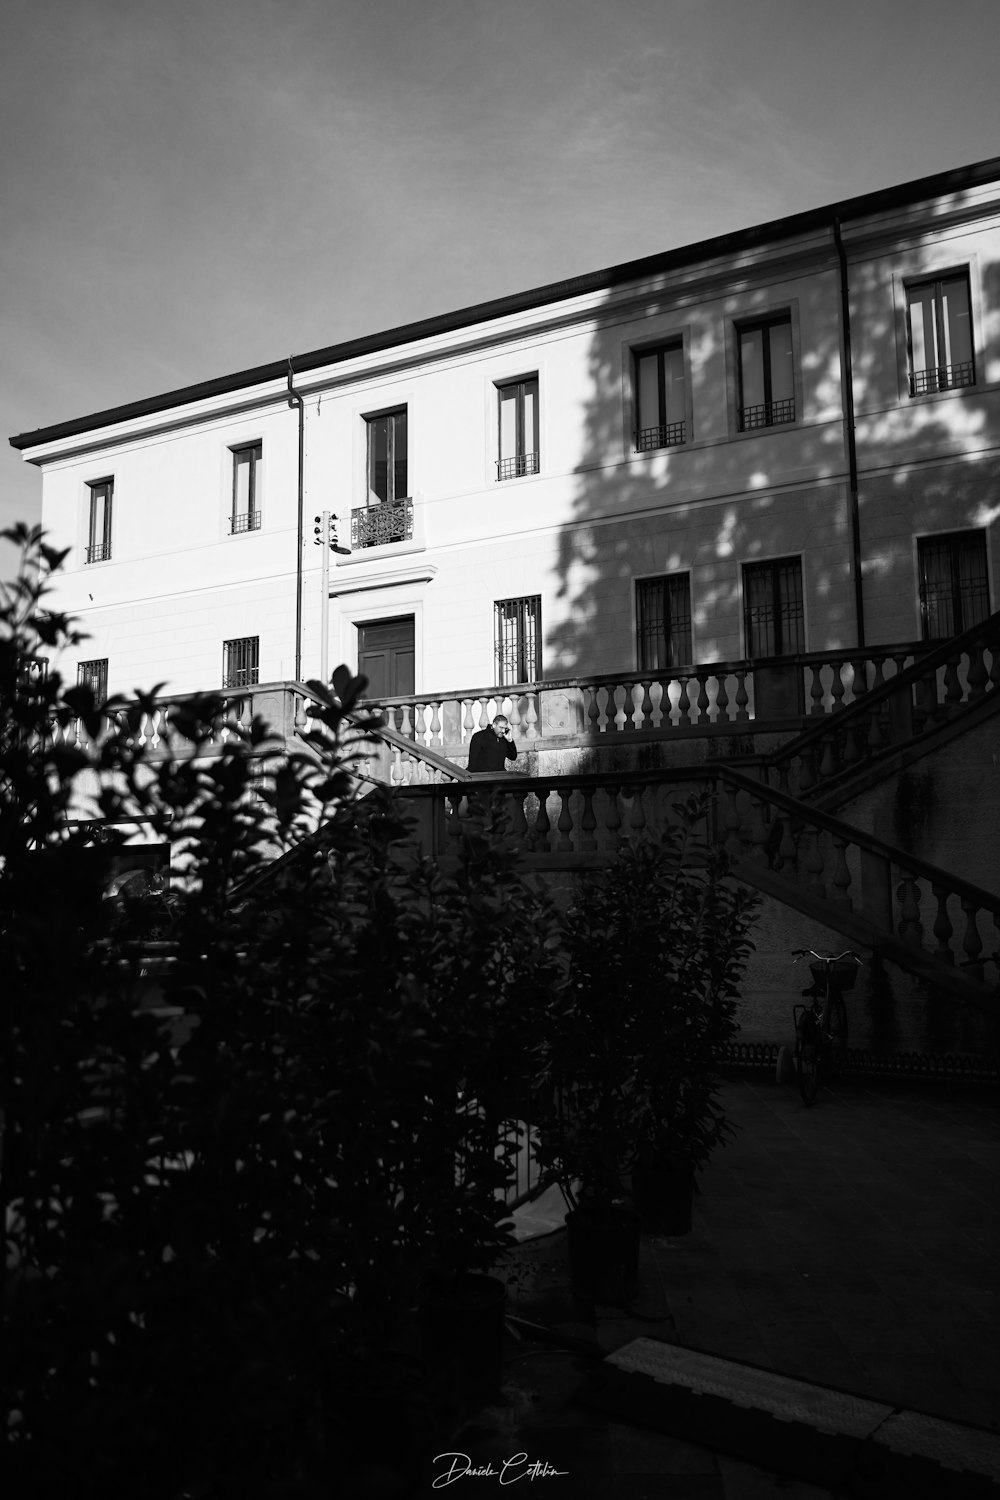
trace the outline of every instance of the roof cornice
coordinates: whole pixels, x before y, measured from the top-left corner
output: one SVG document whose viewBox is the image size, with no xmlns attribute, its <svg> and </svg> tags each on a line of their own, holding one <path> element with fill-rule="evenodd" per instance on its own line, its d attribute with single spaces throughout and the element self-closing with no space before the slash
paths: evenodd
<svg viewBox="0 0 1000 1500">
<path fill-rule="evenodd" d="M 832 224 L 873 217 L 922 201 L 967 191 L 1000 180 L 1000 158 L 993 158 L 645 257 L 393 328 L 292 357 L 296 377 L 329 366 L 574 298 L 583 297 L 631 282 L 659 277 L 693 263 L 751 250 L 773 241 L 809 234 Z M 289 360 L 283 359 L 10 437 L 10 446 L 22 451 L 150 415 L 286 378 Z"/>
</svg>

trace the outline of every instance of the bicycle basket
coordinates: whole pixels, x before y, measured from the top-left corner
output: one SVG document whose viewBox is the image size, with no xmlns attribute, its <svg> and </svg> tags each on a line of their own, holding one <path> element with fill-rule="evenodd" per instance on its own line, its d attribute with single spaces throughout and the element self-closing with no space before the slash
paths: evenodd
<svg viewBox="0 0 1000 1500">
<path fill-rule="evenodd" d="M 810 963 L 810 971 L 820 990 L 825 996 L 828 972 L 834 981 L 836 989 L 841 992 L 849 991 L 854 988 L 860 967 L 852 961 L 842 960 L 829 966 L 824 963 Z"/>
</svg>

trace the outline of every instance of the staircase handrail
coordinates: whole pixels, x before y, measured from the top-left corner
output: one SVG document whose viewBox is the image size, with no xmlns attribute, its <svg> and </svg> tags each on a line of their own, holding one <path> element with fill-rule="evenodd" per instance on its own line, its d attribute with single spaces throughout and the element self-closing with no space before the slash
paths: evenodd
<svg viewBox="0 0 1000 1500">
<path fill-rule="evenodd" d="M 770 767 L 786 762 L 829 734 L 833 728 L 839 731 L 849 722 L 927 677 L 928 673 L 948 664 L 951 659 L 981 638 L 988 639 L 995 632 L 1000 635 L 1000 611 L 996 611 L 984 620 L 922 654 L 909 666 L 877 687 L 855 695 L 852 702 L 819 719 L 791 740 L 760 757 L 760 764 Z M 858 648 L 853 654 L 860 656 L 870 648 Z M 845 650 L 845 657 L 850 658 L 852 651 Z M 892 649 L 879 647 L 879 653 Z M 990 693 L 988 685 L 984 690 L 984 696 Z"/>
<path fill-rule="evenodd" d="M 443 772 L 451 779 L 457 781 L 468 781 L 472 778 L 466 768 L 459 765 L 448 757 L 402 734 L 387 724 L 382 724 L 374 733 L 373 737 L 384 741 Z"/>
<path fill-rule="evenodd" d="M 839 837 L 881 858 L 891 861 L 931 884 L 946 887 L 961 899 L 968 899 L 979 907 L 1000 916 L 1000 893 L 991 893 L 949 872 L 882 840 L 815 807 L 774 788 L 763 781 L 727 766 L 700 769 L 702 775 L 714 773 L 718 779 L 727 781 L 750 794 L 760 796 L 771 805 L 798 819 Z"/>
</svg>

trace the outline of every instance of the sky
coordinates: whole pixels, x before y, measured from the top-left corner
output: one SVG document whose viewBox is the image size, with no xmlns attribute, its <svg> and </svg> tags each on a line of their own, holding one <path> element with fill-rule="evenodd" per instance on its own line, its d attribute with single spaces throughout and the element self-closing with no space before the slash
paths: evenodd
<svg viewBox="0 0 1000 1500">
<path fill-rule="evenodd" d="M 602 0 L 45 0 L 0 0 L 0 416 L 5 437 L 709 237 L 1000 154 L 1000 109 L 995 79 L 1000 27 L 998 0 Z M 40 519 L 41 475 L 4 442 L 0 448 L 0 526 Z"/>
</svg>

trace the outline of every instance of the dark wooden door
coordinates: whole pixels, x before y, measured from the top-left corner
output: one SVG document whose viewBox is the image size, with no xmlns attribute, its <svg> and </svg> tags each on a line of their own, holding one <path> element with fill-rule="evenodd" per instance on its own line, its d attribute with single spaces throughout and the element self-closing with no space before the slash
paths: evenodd
<svg viewBox="0 0 1000 1500">
<path fill-rule="evenodd" d="M 415 691 L 414 668 L 414 616 L 405 616 L 387 620 L 358 624 L 358 670 L 370 681 L 365 696 L 374 699 L 410 695 Z"/>
</svg>

